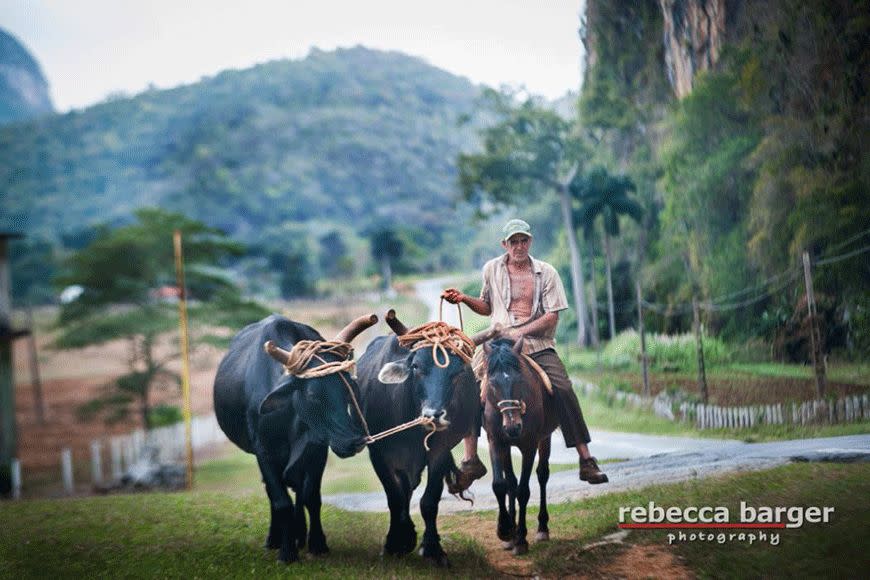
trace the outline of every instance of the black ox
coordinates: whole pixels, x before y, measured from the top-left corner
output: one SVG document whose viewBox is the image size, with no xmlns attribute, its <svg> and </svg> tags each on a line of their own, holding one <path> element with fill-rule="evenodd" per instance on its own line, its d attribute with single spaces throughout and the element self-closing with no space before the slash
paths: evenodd
<svg viewBox="0 0 870 580">
<path fill-rule="evenodd" d="M 420 483 L 423 469 L 428 468 L 427 484 L 420 503 L 425 529 L 419 553 L 437 565 L 447 566 L 449 561 L 441 546 L 436 524 L 439 504 L 446 476 L 456 476 L 456 467 L 450 451 L 465 435 L 471 432 L 479 414 L 479 388 L 469 364 L 456 355 L 450 355 L 448 366 L 441 368 L 435 364 L 431 347 L 413 351 L 399 345 L 398 337 L 408 332 L 391 310 L 387 315 L 387 321 L 396 334 L 379 337 L 372 341 L 357 363 L 363 410 L 370 432 L 374 434 L 423 416 L 433 420 L 438 430 L 428 439 L 429 451 L 424 446 L 424 437 L 430 432 L 419 426 L 398 433 L 369 446 L 371 462 L 386 492 L 390 513 L 390 524 L 384 547 L 384 554 L 399 555 L 411 552 L 416 546 L 417 534 L 409 513 L 412 492 Z"/>
<path fill-rule="evenodd" d="M 347 388 L 358 389 L 356 383 L 346 371 L 315 378 L 303 378 L 283 372 L 289 353 L 275 345 L 291 348 L 301 340 L 323 341 L 323 337 L 311 327 L 275 315 L 242 329 L 233 339 L 226 355 L 219 365 L 214 385 L 214 408 L 219 425 L 230 440 L 242 449 L 256 456 L 270 502 L 271 521 L 265 546 L 279 550 L 279 560 L 286 562 L 298 560 L 298 550 L 306 544 L 306 508 L 310 521 L 310 530 L 307 535 L 308 551 L 314 554 L 326 553 L 328 548 L 320 519 L 320 488 L 329 446 L 340 457 L 350 457 L 365 447 L 365 434 L 359 418 L 355 416 Z M 350 342 L 363 330 L 378 320 L 372 315 L 356 319 L 336 336 L 335 342 Z M 307 369 L 344 359 L 337 354 L 325 352 L 311 359 Z M 296 494 L 296 508 L 288 493 L 288 485 Z M 269 354 L 263 350 L 267 341 L 272 341 Z"/>
</svg>

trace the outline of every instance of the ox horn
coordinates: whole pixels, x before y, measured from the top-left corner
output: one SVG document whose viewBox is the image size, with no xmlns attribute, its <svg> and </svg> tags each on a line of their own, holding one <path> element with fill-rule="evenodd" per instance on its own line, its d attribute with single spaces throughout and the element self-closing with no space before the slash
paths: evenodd
<svg viewBox="0 0 870 580">
<path fill-rule="evenodd" d="M 396 317 L 396 313 L 394 309 L 391 309 L 386 313 L 385 320 L 389 326 L 397 336 L 401 336 L 407 333 L 408 331 L 407 327 Z"/>
<path fill-rule="evenodd" d="M 265 342 L 263 347 L 266 353 L 277 361 L 286 366 L 289 360 L 290 352 L 279 347 L 271 340 Z"/>
<path fill-rule="evenodd" d="M 334 341 L 350 343 L 363 331 L 377 323 L 378 317 L 374 314 L 370 314 L 359 317 L 350 323 L 335 336 Z"/>
<path fill-rule="evenodd" d="M 477 333 L 470 337 L 470 338 L 476 347 L 492 339 L 500 334 L 503 329 L 503 325 L 501 323 L 497 323 L 492 327 Z"/>
</svg>

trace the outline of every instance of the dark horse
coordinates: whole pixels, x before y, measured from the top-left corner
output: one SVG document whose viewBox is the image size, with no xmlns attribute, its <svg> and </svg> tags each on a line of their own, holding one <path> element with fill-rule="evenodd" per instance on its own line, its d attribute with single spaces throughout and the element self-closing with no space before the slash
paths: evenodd
<svg viewBox="0 0 870 580">
<path fill-rule="evenodd" d="M 483 344 L 487 370 L 484 421 L 489 444 L 493 475 L 493 489 L 499 504 L 497 533 L 499 538 L 511 546 L 515 555 L 525 554 L 528 550 L 526 519 L 526 509 L 530 495 L 529 482 L 536 452 L 539 456 L 537 474 L 541 492 L 537 541 L 549 540 L 546 486 L 549 476 L 549 462 L 551 435 L 558 423 L 554 399 L 548 394 L 542 378 L 521 353 L 522 340 L 516 342 L 502 338 Z M 522 465 L 519 483 L 514 473 L 510 451 L 512 445 L 522 452 Z M 519 518 L 516 512 L 517 500 L 519 504 Z"/>
</svg>

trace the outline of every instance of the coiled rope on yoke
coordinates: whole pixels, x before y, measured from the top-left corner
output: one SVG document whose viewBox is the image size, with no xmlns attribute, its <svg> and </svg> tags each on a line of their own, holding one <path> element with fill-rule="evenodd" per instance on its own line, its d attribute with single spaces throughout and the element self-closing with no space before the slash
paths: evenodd
<svg viewBox="0 0 870 580">
<path fill-rule="evenodd" d="M 475 343 L 459 329 L 441 321 L 436 321 L 423 324 L 410 330 L 405 334 L 398 337 L 399 345 L 414 351 L 431 347 L 434 364 L 440 368 L 446 368 L 449 364 L 449 351 L 458 356 L 466 363 L 470 363 L 474 353 Z"/>
</svg>

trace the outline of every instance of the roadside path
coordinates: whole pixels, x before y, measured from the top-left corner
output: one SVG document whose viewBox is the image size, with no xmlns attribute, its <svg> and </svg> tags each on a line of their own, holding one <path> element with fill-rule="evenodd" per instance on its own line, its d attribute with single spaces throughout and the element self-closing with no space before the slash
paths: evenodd
<svg viewBox="0 0 870 580">
<path fill-rule="evenodd" d="M 861 435 L 748 444 L 742 442 L 709 440 L 711 445 L 632 459 L 624 462 L 607 464 L 605 468 L 611 482 L 594 486 L 579 481 L 576 470 L 552 473 L 547 487 L 549 504 L 574 501 L 603 494 L 720 475 L 727 473 L 768 469 L 794 461 L 870 461 L 870 434 Z M 474 483 L 471 490 L 475 495 L 474 507 L 445 493 L 439 508 L 439 513 L 448 513 L 497 508 L 491 488 L 490 475 Z M 369 493 L 328 495 L 323 497 L 324 502 L 347 510 L 376 512 L 388 510 L 384 492 Z M 419 486 L 411 501 L 412 510 L 417 511 L 424 486 Z M 642 443 L 648 436 L 632 434 L 621 434 L 626 441 L 635 440 Z M 538 498 L 538 486 L 534 474 L 531 481 L 532 498 Z M 661 437 L 649 437 L 658 440 L 671 438 Z"/>
</svg>

